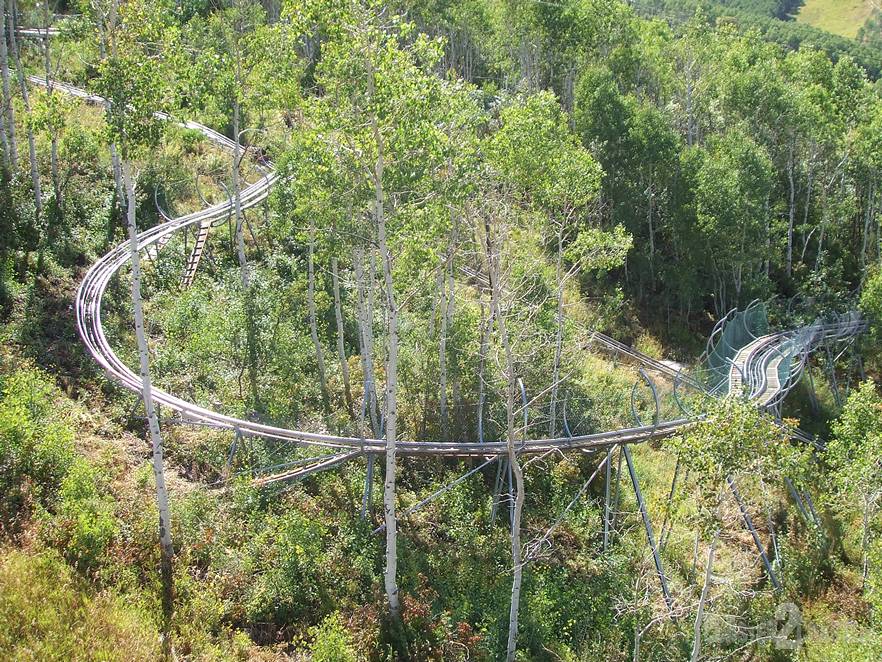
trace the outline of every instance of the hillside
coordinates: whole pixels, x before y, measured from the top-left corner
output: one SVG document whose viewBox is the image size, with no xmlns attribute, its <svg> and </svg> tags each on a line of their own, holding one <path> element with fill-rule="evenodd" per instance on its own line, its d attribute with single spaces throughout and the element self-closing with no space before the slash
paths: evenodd
<svg viewBox="0 0 882 662">
<path fill-rule="evenodd" d="M 855 38 L 861 28 L 878 5 L 877 0 L 806 0 L 796 15 L 796 20 L 844 37 Z"/>
<path fill-rule="evenodd" d="M 740 0 L 698 7 L 690 0 L 564 0 L 545 2 L 365 0 L 220 1 L 98 0 L 66 15 L 67 4 L 7 3 L 0 67 L 0 660 L 270 660 L 304 662 L 479 662 L 878 661 L 882 653 L 882 98 L 875 26 L 862 43 L 789 19 L 793 2 Z"/>
</svg>

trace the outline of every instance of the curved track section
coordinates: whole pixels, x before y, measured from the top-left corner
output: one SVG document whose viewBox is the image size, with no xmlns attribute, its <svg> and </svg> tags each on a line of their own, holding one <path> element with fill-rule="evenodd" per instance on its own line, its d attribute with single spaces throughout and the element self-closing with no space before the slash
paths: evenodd
<svg viewBox="0 0 882 662">
<path fill-rule="evenodd" d="M 830 322 L 819 321 L 794 331 L 769 334 L 757 338 L 739 350 L 732 361 L 728 382 L 730 394 L 742 392 L 764 409 L 777 406 L 796 383 L 805 367 L 809 354 L 819 346 L 849 340 L 864 330 L 867 324 L 855 313 L 850 313 Z"/>
<path fill-rule="evenodd" d="M 179 413 L 185 421 L 300 445 L 324 447 L 332 452 L 327 460 L 316 463 L 315 468 L 336 465 L 363 454 L 379 454 L 385 451 L 385 439 L 349 437 L 281 428 L 222 414 L 186 401 L 160 389 L 153 389 L 154 400 Z M 111 346 L 104 331 L 101 310 L 103 297 L 111 280 L 130 260 L 127 240 L 103 256 L 89 269 L 78 289 L 75 304 L 77 327 L 86 348 L 111 379 L 135 393 L 140 393 L 141 383 L 139 376 L 122 362 Z M 670 435 L 689 423 L 691 419 L 682 418 L 660 423 L 585 435 L 529 440 L 520 444 L 519 453 L 538 454 L 554 451 L 588 451 L 608 448 L 615 445 L 636 443 Z M 233 211 L 233 201 L 229 199 L 191 214 L 169 220 L 138 234 L 138 246 L 141 251 L 155 250 L 176 232 L 194 226 L 202 228 L 227 218 Z M 508 454 L 505 441 L 485 442 L 398 441 L 398 453 L 411 456 L 491 457 Z M 774 353 L 785 355 L 783 344 L 792 339 L 787 333 L 761 337 L 740 359 L 739 374 L 757 374 L 769 376 L 775 367 Z M 241 205 L 244 210 L 264 201 L 279 177 L 268 163 L 264 177 L 241 192 Z M 181 126 L 198 131 L 220 148 L 231 151 L 236 147 L 234 142 L 216 131 L 195 122 L 182 122 Z M 750 395 L 765 406 L 785 390 L 767 377 L 760 388 L 752 389 Z M 95 104 L 106 104 L 106 99 L 67 84 L 53 81 L 53 89 Z M 836 338 L 855 333 L 859 328 L 854 325 L 830 331 Z M 619 350 L 625 347 L 609 338 L 606 344 Z M 46 85 L 46 78 L 30 77 L 32 83 Z M 172 120 L 167 114 L 157 113 L 158 118 Z M 658 368 L 670 373 L 670 367 L 659 364 Z M 297 475 L 314 468 L 290 472 Z"/>
</svg>

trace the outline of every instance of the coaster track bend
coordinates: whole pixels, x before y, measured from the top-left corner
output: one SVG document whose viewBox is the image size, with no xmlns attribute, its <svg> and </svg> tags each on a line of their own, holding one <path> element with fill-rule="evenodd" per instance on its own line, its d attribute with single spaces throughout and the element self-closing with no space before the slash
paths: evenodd
<svg viewBox="0 0 882 662">
<path fill-rule="evenodd" d="M 852 315 L 831 323 L 812 325 L 793 332 L 762 335 L 740 351 L 733 361 L 725 391 L 742 390 L 763 408 L 775 405 L 791 387 L 810 350 L 822 341 L 850 339 L 864 328 L 860 319 Z M 385 439 L 331 435 L 273 426 L 223 414 L 187 401 L 160 389 L 153 389 L 153 400 L 178 413 L 185 422 L 234 431 L 244 436 L 258 436 L 299 445 L 321 447 L 337 453 L 322 464 L 332 466 L 359 456 L 385 453 Z M 113 381 L 136 393 L 140 393 L 141 379 L 117 355 L 108 341 L 102 322 L 102 301 L 110 281 L 130 260 L 127 240 L 97 260 L 87 272 L 76 293 L 75 310 L 77 328 L 87 350 Z M 692 418 L 683 417 L 673 420 L 590 434 L 528 440 L 519 444 L 519 452 L 527 455 L 561 451 L 587 452 L 669 436 L 691 422 Z M 141 251 L 158 250 L 174 233 L 194 226 L 198 228 L 222 222 L 233 213 L 232 199 L 168 220 L 138 234 L 138 246 Z M 505 441 L 426 441 L 420 442 L 402 440 L 397 443 L 397 453 L 406 456 L 491 457 L 508 455 Z M 248 209 L 266 200 L 272 187 L 280 179 L 270 162 L 265 162 L 263 177 L 241 191 L 241 209 Z M 628 355 L 671 377 L 677 377 L 673 369 L 601 334 L 595 334 L 593 340 L 615 351 Z M 232 151 L 236 145 L 231 139 L 197 122 L 187 121 L 179 125 L 199 132 L 220 149 Z M 108 103 L 101 97 L 66 83 L 52 81 L 52 89 L 100 106 Z M 30 83 L 47 86 L 46 78 L 29 76 Z M 787 379 L 781 379 L 781 365 L 788 365 Z M 156 113 L 161 120 L 175 121 L 166 113 Z M 695 388 L 695 381 L 688 376 L 682 382 Z"/>
</svg>

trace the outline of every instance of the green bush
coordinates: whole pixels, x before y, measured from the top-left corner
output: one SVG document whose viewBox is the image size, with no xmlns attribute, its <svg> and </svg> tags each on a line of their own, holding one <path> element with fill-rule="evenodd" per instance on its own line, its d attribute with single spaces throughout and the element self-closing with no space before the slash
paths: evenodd
<svg viewBox="0 0 882 662">
<path fill-rule="evenodd" d="M 37 504 L 46 505 L 56 493 L 74 460 L 73 435 L 69 426 L 59 418 L 53 403 L 57 391 L 43 372 L 28 368 L 22 368 L 0 377 L 0 530 L 16 532 Z"/>
<path fill-rule="evenodd" d="M 118 530 L 113 501 L 100 486 L 99 472 L 82 458 L 76 458 L 62 482 L 55 509 L 56 513 L 49 523 L 49 539 L 62 551 L 66 558 L 82 572 L 94 571 L 104 558 Z"/>
<path fill-rule="evenodd" d="M 295 510 L 280 515 L 267 517 L 263 528 L 249 543 L 247 569 L 254 577 L 247 599 L 247 613 L 251 622 L 272 622 L 282 626 L 294 623 L 313 614 L 321 613 L 326 602 L 329 584 L 324 551 L 325 526 Z"/>
<path fill-rule="evenodd" d="M 350 636 L 344 627 L 339 613 L 335 612 L 324 619 L 320 625 L 310 628 L 309 633 L 313 640 L 310 650 L 313 662 L 353 662 L 357 659 Z"/>
<path fill-rule="evenodd" d="M 808 662 L 876 662 L 882 658 L 882 635 L 852 623 L 838 623 L 828 632 L 823 631 L 806 641 L 802 659 Z"/>
</svg>

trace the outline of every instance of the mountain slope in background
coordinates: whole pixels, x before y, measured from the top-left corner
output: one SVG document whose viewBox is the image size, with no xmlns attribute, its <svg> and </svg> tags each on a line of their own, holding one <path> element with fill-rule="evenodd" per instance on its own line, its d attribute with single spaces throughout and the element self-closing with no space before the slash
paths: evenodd
<svg viewBox="0 0 882 662">
<path fill-rule="evenodd" d="M 796 20 L 833 33 L 850 38 L 855 38 L 861 28 L 879 4 L 879 0 L 805 0 L 804 4 L 796 15 Z"/>
</svg>

